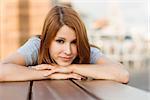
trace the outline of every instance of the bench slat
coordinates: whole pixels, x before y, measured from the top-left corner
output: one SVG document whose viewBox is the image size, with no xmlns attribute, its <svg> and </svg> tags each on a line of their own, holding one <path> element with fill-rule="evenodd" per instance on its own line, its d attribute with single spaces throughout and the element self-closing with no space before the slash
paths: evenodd
<svg viewBox="0 0 150 100">
<path fill-rule="evenodd" d="M 97 97 L 105 100 L 150 100 L 150 93 L 136 88 L 123 84 L 112 81 L 100 80 L 85 81 L 81 81 L 73 80 L 75 83 Z"/>
<path fill-rule="evenodd" d="M 32 93 L 33 93 L 32 96 L 32 100 L 95 100 L 94 98 L 89 95 L 81 89 L 75 84 L 69 80 L 47 80 L 45 81 L 35 81 L 33 82 Z"/>
<path fill-rule="evenodd" d="M 28 98 L 30 87 L 29 89 L 30 85 L 30 82 L 3 82 L 5 83 L 0 83 L 0 100 L 28 100 Z"/>
</svg>

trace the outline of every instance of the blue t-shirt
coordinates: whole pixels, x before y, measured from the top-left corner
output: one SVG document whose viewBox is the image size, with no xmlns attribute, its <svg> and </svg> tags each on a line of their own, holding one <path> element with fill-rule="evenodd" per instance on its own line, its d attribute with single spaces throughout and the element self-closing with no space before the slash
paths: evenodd
<svg viewBox="0 0 150 100">
<path fill-rule="evenodd" d="M 25 58 L 25 62 L 26 66 L 32 65 L 36 65 L 38 61 L 38 52 L 40 47 L 40 43 L 41 39 L 37 37 L 33 37 L 29 39 L 24 45 L 20 47 L 17 51 L 18 52 Z M 94 47 L 90 47 L 90 63 L 92 64 L 96 63 L 97 60 L 103 55 L 99 49 Z"/>
</svg>

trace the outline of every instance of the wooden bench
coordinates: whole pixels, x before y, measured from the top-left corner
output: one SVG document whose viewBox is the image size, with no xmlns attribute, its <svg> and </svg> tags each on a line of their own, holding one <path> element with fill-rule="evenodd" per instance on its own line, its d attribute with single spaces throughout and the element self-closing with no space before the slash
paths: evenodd
<svg viewBox="0 0 150 100">
<path fill-rule="evenodd" d="M 101 80 L 89 80 L 85 81 L 73 80 L 69 79 L 71 80 L 43 80 L 39 81 L 21 82 L 8 82 L 0 83 L 0 100 L 150 100 L 150 93 L 133 87 L 129 86 L 125 84 L 118 83 L 113 81 Z"/>
</svg>

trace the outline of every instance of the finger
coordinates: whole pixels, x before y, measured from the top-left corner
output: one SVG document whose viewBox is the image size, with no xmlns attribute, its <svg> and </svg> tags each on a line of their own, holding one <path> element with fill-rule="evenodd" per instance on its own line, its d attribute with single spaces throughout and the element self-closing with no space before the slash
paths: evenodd
<svg viewBox="0 0 150 100">
<path fill-rule="evenodd" d="M 56 73 L 53 74 L 49 76 L 47 76 L 51 79 L 67 79 L 71 78 L 81 80 L 82 78 L 81 77 L 83 76 L 76 74 L 72 73 L 70 74 Z"/>
<path fill-rule="evenodd" d="M 81 80 L 81 77 L 76 75 L 70 74 L 63 74 L 57 73 L 59 74 L 53 74 L 51 75 L 53 79 L 67 79 L 71 78 Z M 56 75 L 58 76 L 53 76 Z"/>
<path fill-rule="evenodd" d="M 46 77 L 54 73 L 59 71 L 59 69 L 57 68 L 54 69 L 49 71 L 48 73 L 44 74 L 44 77 Z"/>
<path fill-rule="evenodd" d="M 45 77 L 57 72 L 62 73 L 71 73 L 71 70 L 67 69 L 69 68 L 62 67 L 61 68 L 57 68 L 53 69 L 47 73 L 43 75 L 45 76 Z"/>
<path fill-rule="evenodd" d="M 82 78 L 83 77 L 77 74 L 71 73 L 70 75 L 69 73 L 69 78 L 72 78 L 81 80 Z"/>
<path fill-rule="evenodd" d="M 34 68 L 37 70 L 42 70 L 49 69 L 48 66 L 38 66 Z"/>
<path fill-rule="evenodd" d="M 47 76 L 51 79 L 69 79 L 70 77 L 70 75 L 68 74 L 56 73 L 54 74 L 53 74 L 49 76 Z"/>
<path fill-rule="evenodd" d="M 54 66 L 48 65 L 39 65 L 35 67 L 32 67 L 37 70 L 41 70 L 52 69 L 54 68 Z"/>
<path fill-rule="evenodd" d="M 77 77 L 82 80 L 86 80 L 87 78 L 87 77 L 74 73 L 71 74 L 75 77 Z"/>
</svg>

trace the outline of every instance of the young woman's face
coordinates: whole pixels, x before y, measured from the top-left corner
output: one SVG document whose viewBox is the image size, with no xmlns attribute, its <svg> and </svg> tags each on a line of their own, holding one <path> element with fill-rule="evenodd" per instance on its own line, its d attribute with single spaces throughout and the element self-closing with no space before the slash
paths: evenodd
<svg viewBox="0 0 150 100">
<path fill-rule="evenodd" d="M 51 56 L 55 61 L 58 65 L 62 66 L 66 66 L 71 64 L 76 57 L 77 56 L 77 52 L 76 39 L 75 31 L 68 27 L 68 26 L 65 25 L 61 27 L 57 33 L 55 38 L 53 39 L 55 40 L 52 40 L 49 51 L 51 55 Z"/>
</svg>

